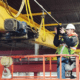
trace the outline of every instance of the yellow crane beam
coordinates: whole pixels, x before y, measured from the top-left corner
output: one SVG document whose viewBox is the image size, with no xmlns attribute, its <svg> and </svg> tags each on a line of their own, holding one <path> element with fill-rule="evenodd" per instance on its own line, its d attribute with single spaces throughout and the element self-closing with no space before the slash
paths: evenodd
<svg viewBox="0 0 80 80">
<path fill-rule="evenodd" d="M 44 32 L 42 28 L 41 29 L 39 34 L 39 38 L 34 41 L 31 42 L 37 43 L 41 45 L 43 45 L 54 49 L 58 48 L 54 46 L 53 43 L 54 37 L 55 35 L 46 29 L 45 28 L 46 33 L 45 31 L 46 37 L 46 41 L 44 42 L 43 43 L 42 39 Z M 1 33 L 5 32 L 4 25 L 4 21 L 5 19 L 14 18 L 10 16 L 6 11 L 4 7 L 2 2 L 0 0 L 0 32 L 3 32 Z M 16 18 L 17 20 L 24 21 L 28 24 L 31 26 L 33 26 L 33 22 L 31 19 L 30 21 L 30 25 L 29 22 L 29 21 L 27 17 L 26 17 L 22 14 L 20 14 L 19 17 Z M 18 11 L 17 11 L 11 7 L 9 7 L 11 11 L 13 14 L 13 15 L 17 14 Z M 35 26 L 34 27 L 38 29 L 40 28 L 40 25 L 35 22 L 34 22 Z M 76 51 L 80 52 L 80 49 L 76 50 Z"/>
<path fill-rule="evenodd" d="M 53 42 L 54 34 L 48 33 L 51 32 L 46 29 L 45 32 L 46 30 L 46 41 L 44 42 L 40 39 L 43 35 L 43 29 L 41 29 L 39 34 L 39 38 L 34 41 L 34 42 L 39 44 L 42 45 L 53 48 L 57 48 L 53 45 Z M 2 2 L 0 0 L 0 13 L 1 11 L 0 16 L 0 32 L 5 32 L 4 25 L 4 20 L 7 19 L 12 18 L 6 11 L 4 7 Z M 33 26 L 33 21 L 31 20 L 30 19 L 30 24 L 29 24 L 29 20 L 27 19 L 28 18 L 23 15 L 21 13 L 20 16 L 16 18 L 17 20 L 24 21 L 28 24 L 31 26 Z M 13 15 L 14 15 L 19 11 L 17 11 L 11 7 L 9 7 Z M 34 27 L 38 29 L 40 28 L 40 25 L 35 22 L 34 22 L 35 26 Z"/>
<path fill-rule="evenodd" d="M 43 13 L 42 12 L 40 13 L 32 13 L 32 16 L 41 16 Z M 45 15 L 46 15 L 48 14 L 44 12 L 44 16 Z M 25 16 L 27 16 L 27 14 L 22 14 Z M 47 12 L 50 14 L 51 14 L 51 12 Z M 28 14 L 29 16 L 31 15 L 29 14 Z"/>
<path fill-rule="evenodd" d="M 58 26 L 58 24 L 56 23 L 52 23 L 50 24 L 45 24 L 45 28 L 47 26 Z M 62 25 L 62 23 L 58 23 L 61 25 Z"/>
</svg>

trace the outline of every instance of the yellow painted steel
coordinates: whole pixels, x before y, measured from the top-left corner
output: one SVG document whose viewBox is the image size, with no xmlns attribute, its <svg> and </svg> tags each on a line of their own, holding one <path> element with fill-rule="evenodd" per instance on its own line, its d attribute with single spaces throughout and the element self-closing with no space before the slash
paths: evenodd
<svg viewBox="0 0 80 80">
<path fill-rule="evenodd" d="M 58 24 L 56 23 L 53 23 L 49 24 L 45 24 L 45 26 L 58 26 Z M 62 25 L 62 23 L 58 23 L 61 25 Z"/>
<path fill-rule="evenodd" d="M 25 0 L 25 4 L 26 12 L 27 13 L 26 15 L 28 18 L 30 24 L 29 15 L 30 17 L 28 10 L 28 6 L 26 5 L 28 5 L 26 0 Z"/>
<path fill-rule="evenodd" d="M 36 32 L 37 32 L 37 30 L 34 26 L 35 26 L 32 14 L 30 6 L 29 0 L 25 0 L 25 4 L 27 16 L 28 16 L 29 23 L 30 25 L 30 21 L 29 17 L 30 16 L 33 23 L 33 25 L 32 27 L 31 25 L 31 30 L 34 31 L 32 28 L 33 26 L 34 27 Z M 29 15 L 29 14 L 30 14 L 31 15 Z"/>
<path fill-rule="evenodd" d="M 39 38 L 34 41 L 34 42 L 39 44 L 42 45 L 53 48 L 57 48 L 53 45 L 54 34 L 48 33 L 51 32 L 46 29 L 45 30 L 46 32 L 45 33 L 47 36 L 46 37 L 46 41 L 44 43 L 41 38 L 42 37 L 44 33 L 42 28 L 41 29 L 39 34 Z M 3 6 L 2 2 L 0 0 L 0 14 L 2 17 L 0 17 L 0 29 L 1 33 L 3 31 L 5 31 L 4 26 L 4 20 L 10 18 L 12 18 L 6 11 L 4 7 Z M 30 21 L 30 25 L 29 22 L 28 18 L 24 16 L 21 14 L 20 15 L 18 18 L 15 19 L 22 21 L 24 21 L 31 26 L 33 26 L 33 21 L 31 19 Z M 14 15 L 18 12 L 14 9 L 10 7 L 10 9 L 13 14 Z M 39 29 L 40 25 L 35 22 L 34 22 L 35 26 L 34 27 L 38 29 Z M 3 19 L 1 18 L 3 17 Z"/>
<path fill-rule="evenodd" d="M 28 7 L 30 15 L 30 16 L 32 20 L 33 21 L 33 18 L 30 6 L 29 0 L 26 0 L 27 2 Z M 33 23 L 34 23 L 35 22 L 33 22 Z"/>
<path fill-rule="evenodd" d="M 32 16 L 38 16 L 42 15 L 42 11 L 41 13 L 32 13 Z M 30 17 L 30 14 L 27 15 L 25 14 L 22 15 L 27 16 L 29 15 Z M 44 15 L 46 15 L 48 14 L 44 12 Z M 50 14 L 51 14 L 51 12 L 47 12 Z"/>
<path fill-rule="evenodd" d="M 56 49 L 58 48 L 54 46 L 53 43 L 54 37 L 55 35 L 51 33 L 48 32 L 51 32 L 46 29 L 45 28 L 45 33 L 47 36 L 46 35 L 46 40 L 44 43 L 41 38 L 43 36 L 44 32 L 42 28 L 41 29 L 39 33 L 39 38 L 34 41 L 31 41 L 37 43 L 41 45 L 42 45 L 55 49 Z M 4 25 L 4 20 L 7 19 L 12 18 L 6 11 L 4 7 L 3 6 L 2 2 L 0 0 L 0 32 L 3 32 L 1 33 L 5 32 Z M 29 22 L 28 18 L 21 14 L 20 13 L 19 17 L 16 18 L 16 19 L 21 21 L 25 21 L 28 25 L 33 26 L 33 22 L 30 18 L 30 25 Z M 17 11 L 11 7 L 9 7 L 13 15 L 14 15 L 19 11 Z M 34 21 L 35 26 L 34 27 L 38 29 L 40 28 L 40 25 L 35 22 Z M 80 49 L 77 49 L 76 52 L 80 52 Z"/>
<path fill-rule="evenodd" d="M 45 18 L 43 14 L 42 19 L 42 25 L 43 23 L 42 27 L 43 25 L 42 29 L 43 27 L 43 32 L 42 41 L 45 42 L 46 40 L 45 28 Z"/>
</svg>

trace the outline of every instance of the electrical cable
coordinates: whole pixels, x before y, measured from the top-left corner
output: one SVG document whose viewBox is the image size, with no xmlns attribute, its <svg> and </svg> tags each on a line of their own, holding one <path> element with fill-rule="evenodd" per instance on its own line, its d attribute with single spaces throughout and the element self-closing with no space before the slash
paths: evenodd
<svg viewBox="0 0 80 80">
<path fill-rule="evenodd" d="M 36 32 L 37 34 L 37 30 L 34 26 L 35 26 L 32 14 L 30 6 L 29 0 L 27 0 L 28 7 L 31 19 L 32 20 L 33 26 Z"/>
<path fill-rule="evenodd" d="M 32 18 L 32 16 L 30 7 L 29 2 L 29 0 L 25 0 L 25 4 L 27 16 L 28 16 L 29 24 L 30 24 L 29 14 L 30 12 L 30 16 L 32 20 L 34 26 L 33 16 Z M 36 29 L 34 30 L 33 31 L 32 26 L 30 26 L 32 31 L 35 33 L 37 33 L 37 30 Z M 28 9 L 29 9 L 29 10 L 28 11 Z"/>
</svg>

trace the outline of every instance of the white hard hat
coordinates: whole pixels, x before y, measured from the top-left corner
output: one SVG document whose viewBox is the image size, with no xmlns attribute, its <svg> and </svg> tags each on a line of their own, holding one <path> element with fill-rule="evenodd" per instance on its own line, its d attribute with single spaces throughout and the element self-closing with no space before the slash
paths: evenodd
<svg viewBox="0 0 80 80">
<path fill-rule="evenodd" d="M 66 27 L 66 29 L 74 29 L 75 31 L 75 26 L 72 24 L 68 24 Z"/>
</svg>

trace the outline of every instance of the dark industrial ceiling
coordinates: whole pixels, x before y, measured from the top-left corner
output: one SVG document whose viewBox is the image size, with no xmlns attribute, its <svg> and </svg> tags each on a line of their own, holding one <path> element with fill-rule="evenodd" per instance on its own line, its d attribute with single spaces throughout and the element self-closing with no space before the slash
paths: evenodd
<svg viewBox="0 0 80 80">
<path fill-rule="evenodd" d="M 79 24 L 80 19 L 80 0 L 36 0 L 49 12 L 51 12 L 51 14 L 58 22 L 63 24 L 70 23 L 74 23 L 76 27 L 76 32 L 78 33 L 79 37 L 79 42 L 80 40 L 80 22 Z M 26 45 L 25 43 L 16 43 L 16 46 L 15 43 L 13 43 L 14 47 L 16 48 L 14 49 L 19 49 L 23 48 L 21 49 L 25 48 L 29 49 L 34 48 L 34 44 L 28 43 L 26 41 Z M 35 0 L 30 0 L 31 12 L 33 13 L 37 13 L 42 12 L 42 9 L 33 1 Z M 19 10 L 20 5 L 22 1 L 23 0 L 7 0 L 8 4 L 12 7 L 17 10 Z M 45 24 L 55 23 L 55 21 L 51 19 L 47 14 L 45 17 Z M 36 16 L 34 18 L 33 16 L 35 23 L 36 21 L 39 25 L 41 22 L 41 16 Z M 49 30 L 52 31 L 54 30 L 54 26 L 49 26 L 45 28 Z M 6 44 L 2 45 L 4 44 L 0 45 L 3 46 L 5 45 L 8 49 L 8 46 L 10 50 L 10 48 L 12 45 L 12 44 L 8 43 L 10 44 Z M 22 14 L 26 14 L 26 13 L 25 6 L 22 12 Z M 46 47 L 42 47 L 41 45 L 41 48 L 48 48 Z M 79 47 L 77 48 L 80 48 L 80 44 Z M 63 27 L 65 27 L 64 24 Z M 77 22 L 78 24 L 76 24 Z"/>
</svg>

